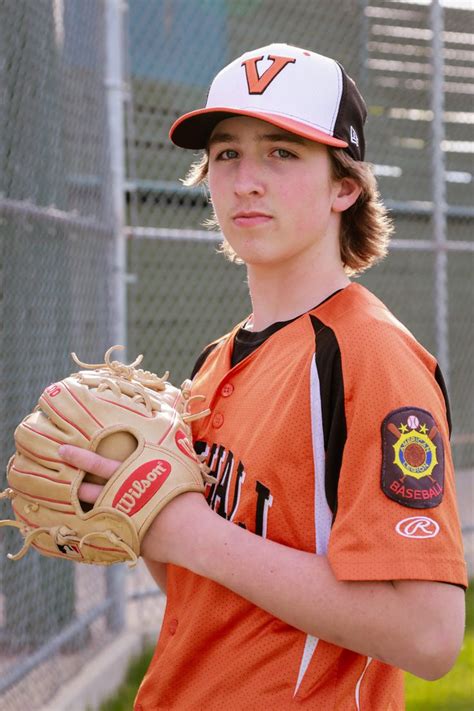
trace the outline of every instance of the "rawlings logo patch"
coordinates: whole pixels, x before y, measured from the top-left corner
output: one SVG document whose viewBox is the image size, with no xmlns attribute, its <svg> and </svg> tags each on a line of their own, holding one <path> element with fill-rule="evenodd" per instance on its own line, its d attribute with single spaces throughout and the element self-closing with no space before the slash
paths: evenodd
<svg viewBox="0 0 474 711">
<path fill-rule="evenodd" d="M 153 460 L 142 465 L 132 473 L 122 485 L 116 494 L 111 505 L 118 510 L 130 516 L 134 515 L 145 506 L 146 503 L 152 498 L 165 482 L 171 472 L 171 465 L 168 461 L 162 460 Z"/>
<path fill-rule="evenodd" d="M 437 522 L 430 518 L 425 516 L 415 516 L 399 521 L 395 528 L 396 532 L 400 535 L 409 538 L 422 539 L 435 537 L 439 533 L 440 528 Z"/>
<path fill-rule="evenodd" d="M 398 503 L 411 508 L 433 508 L 441 503 L 444 491 L 444 456 L 443 443 L 433 418 L 428 411 L 406 407 L 391 412 L 384 420 L 382 426 L 382 439 L 383 453 L 381 487 L 385 495 Z"/>
</svg>

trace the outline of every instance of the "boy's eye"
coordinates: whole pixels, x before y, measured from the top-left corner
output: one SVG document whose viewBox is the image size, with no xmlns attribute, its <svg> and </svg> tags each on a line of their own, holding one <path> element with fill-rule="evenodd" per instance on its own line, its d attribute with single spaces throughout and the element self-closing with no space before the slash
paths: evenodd
<svg viewBox="0 0 474 711">
<path fill-rule="evenodd" d="M 237 152 L 235 150 L 231 149 L 226 149 L 218 154 L 215 159 L 222 160 L 229 160 L 234 158 L 237 156 Z"/>
<path fill-rule="evenodd" d="M 278 148 L 272 152 L 278 155 L 276 156 L 283 159 L 295 157 L 293 153 L 292 154 L 289 150 L 282 148 Z"/>
</svg>

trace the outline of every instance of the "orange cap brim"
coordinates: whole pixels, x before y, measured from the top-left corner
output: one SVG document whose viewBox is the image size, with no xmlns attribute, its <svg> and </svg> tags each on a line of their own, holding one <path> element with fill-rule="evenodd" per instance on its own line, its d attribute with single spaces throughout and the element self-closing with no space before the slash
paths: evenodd
<svg viewBox="0 0 474 711">
<path fill-rule="evenodd" d="M 205 149 L 214 128 L 220 121 L 233 116 L 246 116 L 262 120 L 309 140 L 331 146 L 343 148 L 348 147 L 348 143 L 302 122 L 275 114 L 258 111 L 246 110 L 224 107 L 213 107 L 193 111 L 185 114 L 176 120 L 170 129 L 169 136 L 172 142 L 181 147 L 192 149 Z"/>
</svg>

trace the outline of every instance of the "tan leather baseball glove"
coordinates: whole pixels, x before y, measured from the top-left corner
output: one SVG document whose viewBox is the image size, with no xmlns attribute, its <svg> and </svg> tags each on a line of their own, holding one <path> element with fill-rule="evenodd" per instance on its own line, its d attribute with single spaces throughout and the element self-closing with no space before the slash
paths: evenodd
<svg viewBox="0 0 474 711">
<path fill-rule="evenodd" d="M 123 347 L 115 346 L 107 351 L 104 364 L 91 365 L 80 362 L 73 353 L 72 358 L 83 370 L 47 387 L 42 394 L 34 411 L 23 420 L 15 431 L 16 450 L 7 467 L 8 488 L 0 496 L 10 498 L 16 521 L 0 521 L 0 526 L 16 526 L 25 538 L 21 551 L 8 557 L 17 561 L 32 546 L 43 554 L 85 563 L 106 564 L 128 561 L 133 566 L 140 553 L 140 544 L 153 519 L 170 500 L 182 493 L 190 491 L 203 492 L 208 470 L 197 458 L 191 445 L 190 419 L 207 415 L 208 411 L 192 416 L 188 414 L 189 380 L 179 390 L 167 382 L 168 372 L 161 378 L 154 374 L 137 368 L 143 356 L 130 365 L 110 360 L 111 352 Z M 79 502 L 78 488 L 90 476 L 61 460 L 57 450 L 62 443 L 76 445 L 123 462 L 104 487 L 94 506 Z"/>
</svg>

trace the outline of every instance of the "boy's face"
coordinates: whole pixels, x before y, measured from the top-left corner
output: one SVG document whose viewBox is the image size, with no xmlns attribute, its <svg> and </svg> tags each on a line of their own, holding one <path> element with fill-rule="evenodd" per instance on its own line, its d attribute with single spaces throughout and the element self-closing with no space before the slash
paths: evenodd
<svg viewBox="0 0 474 711">
<path fill-rule="evenodd" d="M 212 201 L 220 226 L 228 242 L 240 258 L 249 265 L 290 265 L 296 260 L 318 259 L 327 254 L 338 255 L 339 213 L 332 209 L 341 184 L 332 181 L 329 156 L 326 146 L 290 134 L 264 121 L 246 117 L 236 117 L 221 121 L 213 131 L 209 144 L 209 184 Z"/>
</svg>

